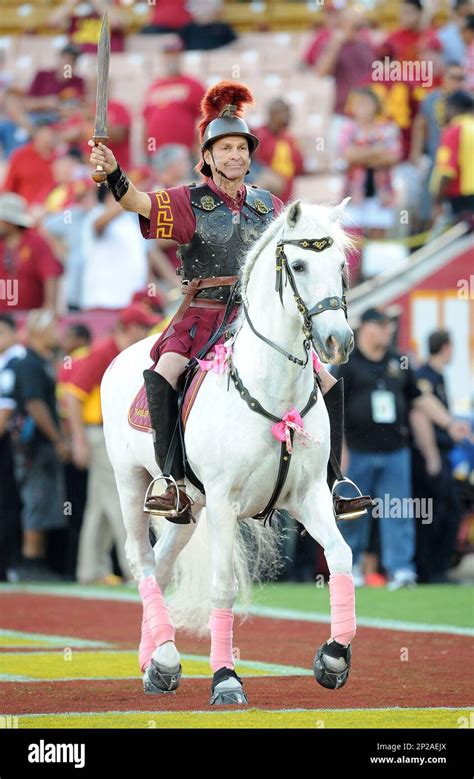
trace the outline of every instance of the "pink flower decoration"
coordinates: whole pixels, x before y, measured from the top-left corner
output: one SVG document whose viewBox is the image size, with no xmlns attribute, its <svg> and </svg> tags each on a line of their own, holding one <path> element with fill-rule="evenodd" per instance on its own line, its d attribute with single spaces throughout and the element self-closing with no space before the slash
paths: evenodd
<svg viewBox="0 0 474 779">
<path fill-rule="evenodd" d="M 290 430 L 293 429 L 296 435 L 304 446 L 306 445 L 303 439 L 305 438 L 315 443 L 321 443 L 320 437 L 313 437 L 303 429 L 303 421 L 299 412 L 295 407 L 285 413 L 280 422 L 274 424 L 271 429 L 272 434 L 281 442 L 286 441 L 287 450 L 290 455 L 293 451 L 291 441 Z"/>
<path fill-rule="evenodd" d="M 209 360 L 197 360 L 199 366 L 202 371 L 212 371 L 218 374 L 223 374 L 227 372 L 229 368 L 230 357 L 232 352 L 232 346 L 227 347 L 223 344 L 219 344 L 214 347 L 214 356 Z"/>
</svg>

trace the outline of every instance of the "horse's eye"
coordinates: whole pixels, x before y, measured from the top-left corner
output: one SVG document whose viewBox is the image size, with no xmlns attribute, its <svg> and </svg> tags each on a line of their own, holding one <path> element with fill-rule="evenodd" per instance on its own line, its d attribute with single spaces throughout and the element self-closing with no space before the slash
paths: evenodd
<svg viewBox="0 0 474 779">
<path fill-rule="evenodd" d="M 293 271 L 297 273 L 300 273 L 306 270 L 306 267 L 304 263 L 300 262 L 296 262 L 291 266 Z"/>
</svg>

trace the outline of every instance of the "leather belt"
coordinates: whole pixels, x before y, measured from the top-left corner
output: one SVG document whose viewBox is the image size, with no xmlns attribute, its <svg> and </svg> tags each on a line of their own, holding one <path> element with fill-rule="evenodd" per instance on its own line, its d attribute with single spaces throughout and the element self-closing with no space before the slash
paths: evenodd
<svg viewBox="0 0 474 779">
<path fill-rule="evenodd" d="M 225 310 L 227 305 L 226 303 L 214 300 L 215 299 L 196 298 L 190 303 L 190 307 L 208 308 L 212 309 Z"/>
<path fill-rule="evenodd" d="M 178 310 L 172 320 L 171 324 L 176 324 L 181 321 L 186 311 L 191 304 L 196 306 L 197 300 L 193 300 L 198 292 L 203 289 L 222 286 L 233 286 L 238 280 L 238 276 L 227 276 L 225 277 L 199 278 L 193 279 L 187 283 L 183 283 L 181 288 L 184 298 Z M 206 303 L 204 307 L 210 307 L 215 308 L 215 306 L 209 306 L 209 302 L 204 299 L 199 299 Z M 211 301 L 214 303 L 218 303 L 220 308 L 220 301 Z M 225 303 L 221 306 L 225 309 L 226 305 Z"/>
</svg>

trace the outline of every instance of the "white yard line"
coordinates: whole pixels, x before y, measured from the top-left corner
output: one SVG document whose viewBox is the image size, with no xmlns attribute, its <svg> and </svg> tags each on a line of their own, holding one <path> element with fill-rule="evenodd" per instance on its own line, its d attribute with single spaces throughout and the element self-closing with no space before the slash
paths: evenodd
<svg viewBox="0 0 474 779">
<path fill-rule="evenodd" d="M 97 640 L 97 641 L 68 636 L 63 636 L 52 634 L 33 633 L 21 631 L 9 630 L 0 628 L 0 647 L 5 646 L 11 649 L 16 647 L 20 649 L 28 649 L 28 644 L 20 644 L 16 645 L 9 643 L 2 646 L 2 638 L 14 639 L 24 639 L 44 642 L 45 648 L 54 647 L 75 647 L 102 648 L 113 647 L 112 643 Z"/>
</svg>

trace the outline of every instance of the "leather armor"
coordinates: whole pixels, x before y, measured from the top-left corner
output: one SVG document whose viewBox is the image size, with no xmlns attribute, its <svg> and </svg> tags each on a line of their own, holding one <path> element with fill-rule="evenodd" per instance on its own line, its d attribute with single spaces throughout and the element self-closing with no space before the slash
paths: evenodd
<svg viewBox="0 0 474 779">
<path fill-rule="evenodd" d="M 238 275 L 242 264 L 249 249 L 265 230 L 275 216 L 271 193 L 266 190 L 248 186 L 244 203 L 237 220 L 229 207 L 206 183 L 198 186 L 191 186 L 190 202 L 196 218 L 196 231 L 190 243 L 179 245 L 177 256 L 181 259 L 183 270 L 183 282 L 190 281 L 194 278 L 207 278 Z M 205 298 L 226 302 L 230 293 L 230 287 L 207 288 L 197 293 L 196 298 Z"/>
</svg>

